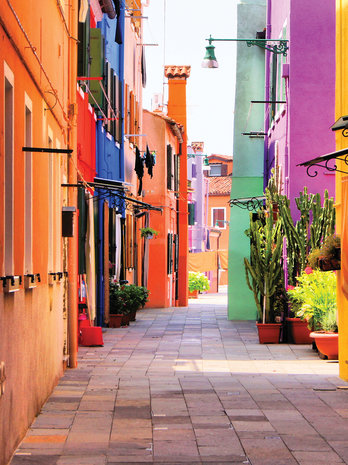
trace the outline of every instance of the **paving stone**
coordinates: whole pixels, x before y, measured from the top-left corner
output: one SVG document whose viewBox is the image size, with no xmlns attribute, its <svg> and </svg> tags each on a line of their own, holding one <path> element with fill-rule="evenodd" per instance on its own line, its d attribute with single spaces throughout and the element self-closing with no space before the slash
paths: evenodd
<svg viewBox="0 0 348 465">
<path fill-rule="evenodd" d="M 226 320 L 226 301 L 219 295 L 207 294 L 185 308 L 145 309 L 137 314 L 137 322 L 124 329 L 109 329 L 104 331 L 104 347 L 80 348 L 78 368 L 65 373 L 20 445 L 12 461 L 14 465 L 130 465 L 150 464 L 157 465 L 204 464 L 301 465 L 348 463 L 348 392 L 335 388 L 345 383 L 338 378 L 338 365 L 320 360 L 309 346 L 259 344 L 254 322 Z"/>
</svg>

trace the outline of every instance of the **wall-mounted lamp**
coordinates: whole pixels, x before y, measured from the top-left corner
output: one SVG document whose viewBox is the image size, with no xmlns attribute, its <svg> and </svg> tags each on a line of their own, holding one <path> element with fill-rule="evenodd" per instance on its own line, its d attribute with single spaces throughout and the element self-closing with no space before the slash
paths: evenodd
<svg viewBox="0 0 348 465">
<path fill-rule="evenodd" d="M 218 39 L 214 38 L 210 35 L 208 40 L 209 44 L 206 48 L 206 53 L 204 58 L 202 62 L 202 67 L 207 68 L 218 68 L 218 63 L 215 54 L 214 50 L 215 48 L 212 44 L 213 41 L 227 41 L 246 42 L 247 46 L 250 47 L 254 45 L 269 51 L 275 54 L 281 54 L 286 57 L 288 48 L 288 40 L 282 39 L 262 39 L 258 38 L 254 39 Z"/>
</svg>

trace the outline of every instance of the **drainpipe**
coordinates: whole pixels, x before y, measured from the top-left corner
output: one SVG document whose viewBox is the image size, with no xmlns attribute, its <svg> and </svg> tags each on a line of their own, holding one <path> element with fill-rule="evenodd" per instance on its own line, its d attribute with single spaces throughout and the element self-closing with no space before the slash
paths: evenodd
<svg viewBox="0 0 348 465">
<path fill-rule="evenodd" d="M 68 184 L 77 185 L 77 173 L 75 168 L 77 165 L 77 133 L 76 126 L 77 106 L 76 93 L 77 65 L 77 42 L 71 38 L 76 37 L 78 33 L 77 28 L 78 1 L 74 0 L 71 4 L 69 11 L 69 27 L 71 34 L 69 37 L 68 54 L 68 94 L 69 124 L 67 134 L 68 147 L 74 150 L 68 158 Z M 74 216 L 75 230 L 74 236 L 68 239 L 68 303 L 69 307 L 68 311 L 69 363 L 69 368 L 75 368 L 77 364 L 78 340 L 78 288 L 77 284 L 78 268 L 78 245 L 77 222 L 77 215 Z M 68 191 L 68 200 L 70 206 L 75 206 L 77 211 L 77 188 L 70 188 Z"/>
<path fill-rule="evenodd" d="M 269 160 L 268 133 L 270 126 L 269 119 L 269 104 L 265 104 L 265 118 L 264 125 L 265 129 L 264 152 L 264 189 L 267 187 L 269 174 Z M 268 101 L 270 100 L 270 62 L 271 52 L 266 49 L 265 72 L 265 100 Z M 271 20 L 272 4 L 272 0 L 267 0 L 267 15 L 266 22 L 267 20 L 266 31 L 266 39 L 271 39 Z"/>
</svg>

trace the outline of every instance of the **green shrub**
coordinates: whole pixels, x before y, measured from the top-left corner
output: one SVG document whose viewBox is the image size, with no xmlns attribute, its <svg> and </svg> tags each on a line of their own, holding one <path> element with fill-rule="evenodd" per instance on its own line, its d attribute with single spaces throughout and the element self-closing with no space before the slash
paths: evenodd
<svg viewBox="0 0 348 465">
<path fill-rule="evenodd" d="M 200 292 L 207 291 L 210 287 L 208 278 L 203 273 L 197 272 L 189 272 L 188 281 L 189 291 L 191 292 L 197 290 Z"/>
<path fill-rule="evenodd" d="M 313 270 L 306 268 L 304 272 L 297 279 L 297 286 L 287 291 L 290 300 L 293 304 L 293 310 L 297 316 L 308 321 L 308 327 L 314 330 L 337 331 L 337 327 L 336 314 L 337 310 L 336 293 L 336 276 L 334 272 L 325 272 L 318 270 Z"/>
<path fill-rule="evenodd" d="M 135 311 L 144 306 L 148 300 L 149 290 L 144 287 L 135 285 L 134 284 L 121 286 L 117 283 L 110 283 L 110 313 L 113 314 L 121 313 L 124 314 L 129 314 L 130 312 Z"/>
</svg>

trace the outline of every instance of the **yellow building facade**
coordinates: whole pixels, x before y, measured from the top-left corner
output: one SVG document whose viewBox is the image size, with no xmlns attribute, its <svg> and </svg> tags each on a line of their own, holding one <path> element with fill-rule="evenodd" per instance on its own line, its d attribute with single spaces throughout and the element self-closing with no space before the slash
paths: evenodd
<svg viewBox="0 0 348 465">
<path fill-rule="evenodd" d="M 336 0 L 337 15 L 336 32 L 337 36 L 336 47 L 336 120 L 340 117 L 348 114 L 348 50 L 345 43 L 348 38 L 348 0 Z M 348 301 L 342 290 L 343 278 L 342 270 L 336 274 L 338 278 L 337 289 L 338 310 L 339 332 L 339 365 L 340 377 L 345 380 L 348 380 Z M 348 175 L 340 172 L 336 172 L 336 202 L 337 224 L 336 229 L 337 235 L 342 236 L 343 228 L 343 219 L 348 201 L 347 195 L 342 195 L 344 183 L 348 181 Z M 347 138 L 343 137 L 341 131 L 337 131 L 336 136 L 336 148 L 339 150 L 346 148 L 348 144 Z M 348 249 L 342 237 L 342 263 L 344 261 L 344 257 L 348 255 Z M 348 172 L 347 165 L 342 161 L 337 160 L 338 169 L 344 171 Z"/>
</svg>

